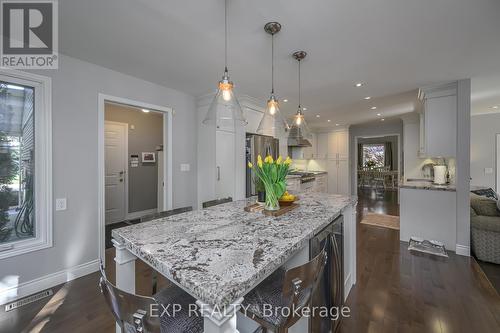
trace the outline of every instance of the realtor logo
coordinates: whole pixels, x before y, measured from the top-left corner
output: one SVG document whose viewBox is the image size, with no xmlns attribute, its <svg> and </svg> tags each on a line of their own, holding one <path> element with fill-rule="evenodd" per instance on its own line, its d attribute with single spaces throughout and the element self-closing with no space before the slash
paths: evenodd
<svg viewBox="0 0 500 333">
<path fill-rule="evenodd" d="M 20 69 L 56 69 L 58 65 L 57 0 L 38 0 L 24 1 L 0 0 L 1 14 L 1 66 L 6 67 Z"/>
</svg>

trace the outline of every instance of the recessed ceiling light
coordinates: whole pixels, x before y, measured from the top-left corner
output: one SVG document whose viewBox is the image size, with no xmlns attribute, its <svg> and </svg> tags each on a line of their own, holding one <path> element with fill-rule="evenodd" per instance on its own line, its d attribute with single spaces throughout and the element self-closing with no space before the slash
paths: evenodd
<svg viewBox="0 0 500 333">
<path fill-rule="evenodd" d="M 149 113 L 151 111 L 147 109 L 143 109 L 141 110 L 145 113 Z"/>
<path fill-rule="evenodd" d="M 499 109 L 500 107 L 497 105 L 493 106 L 490 108 L 495 109 Z"/>
<path fill-rule="evenodd" d="M 283 102 L 286 102 L 284 103 L 288 102 L 288 99 L 283 99 Z"/>
<path fill-rule="evenodd" d="M 369 96 L 364 97 L 365 100 L 369 100 L 372 98 Z"/>
<path fill-rule="evenodd" d="M 365 85 L 365 83 L 361 82 L 357 82 L 359 83 L 355 83 L 355 87 L 361 87 Z"/>
<path fill-rule="evenodd" d="M 327 122 L 331 122 L 330 118 L 329 120 L 328 118 Z"/>
<path fill-rule="evenodd" d="M 302 110 L 307 111 L 307 108 L 305 107 L 302 108 L 304 109 Z"/>
<path fill-rule="evenodd" d="M 378 107 L 375 106 L 371 107 L 371 110 L 376 110 L 377 108 Z"/>
<path fill-rule="evenodd" d="M 383 119 L 382 117 L 381 121 L 385 121 L 384 117 Z"/>
<path fill-rule="evenodd" d="M 381 116 L 381 113 L 377 113 L 377 116 Z"/>
<path fill-rule="evenodd" d="M 321 118 L 320 117 L 319 113 L 318 115 L 316 115 L 317 118 Z"/>
</svg>

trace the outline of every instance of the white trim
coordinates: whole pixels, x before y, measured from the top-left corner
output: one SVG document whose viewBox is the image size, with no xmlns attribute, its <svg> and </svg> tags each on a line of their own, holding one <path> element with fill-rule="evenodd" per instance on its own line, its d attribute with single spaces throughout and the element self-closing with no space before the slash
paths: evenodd
<svg viewBox="0 0 500 333">
<path fill-rule="evenodd" d="M 456 243 L 456 248 L 455 253 L 458 255 L 466 256 L 470 256 L 470 247 L 468 246 L 457 244 Z"/>
<path fill-rule="evenodd" d="M 129 205 L 129 182 L 128 159 L 129 153 L 128 144 L 129 140 L 128 135 L 129 125 L 128 123 L 113 121 L 105 120 L 105 126 L 106 123 L 125 127 L 124 145 L 125 153 L 123 164 L 125 176 L 124 178 L 125 182 L 124 187 L 124 197 L 125 201 L 124 206 L 124 219 L 128 219 Z M 117 222 L 122 222 L 120 221 L 109 222 L 108 224 L 116 223 Z"/>
<path fill-rule="evenodd" d="M 51 247 L 53 246 L 53 203 L 52 180 L 52 97 L 51 78 L 34 74 L 10 69 L 0 68 L 0 73 L 2 80 L 28 86 L 34 87 L 35 91 L 35 103 L 40 106 L 35 108 L 35 182 L 34 186 L 35 200 L 35 237 L 30 239 L 4 244 L 8 250 L 0 251 L 0 259 L 6 258 Z"/>
<path fill-rule="evenodd" d="M 0 290 L 0 300 L 4 304 L 33 294 L 46 289 L 51 288 L 60 284 L 65 283 L 86 275 L 90 274 L 99 270 L 99 260 L 95 258 L 95 260 L 85 263 L 53 273 L 13 286 L 8 287 Z"/>
<path fill-rule="evenodd" d="M 150 210 L 145 210 L 141 211 L 133 212 L 126 214 L 126 219 L 130 220 L 132 219 L 136 219 L 146 215 L 154 214 L 158 212 L 158 209 L 148 209 Z"/>
<path fill-rule="evenodd" d="M 354 168 L 354 176 L 352 182 L 354 182 L 354 191 L 353 195 L 357 196 L 358 190 L 358 179 L 357 175 L 358 159 L 358 139 L 361 138 L 367 139 L 374 138 L 380 138 L 392 136 L 396 136 L 398 143 L 398 163 L 397 161 L 398 169 L 398 184 L 402 176 L 401 175 L 402 163 L 405 163 L 402 159 L 402 144 L 401 135 L 398 133 L 390 134 L 386 134 L 367 136 L 360 135 L 354 137 L 354 165 L 351 167 Z M 398 196 L 398 204 L 399 202 L 399 194 Z M 352 169 L 350 173 L 352 176 Z"/>
<path fill-rule="evenodd" d="M 344 282 L 344 301 L 347 301 L 347 299 L 352 288 L 354 284 L 351 278 L 352 276 L 350 272 Z"/>
<path fill-rule="evenodd" d="M 163 137 L 164 149 L 167 153 L 164 165 L 167 171 L 165 191 L 165 197 L 167 201 L 167 209 L 172 209 L 173 196 L 172 183 L 173 179 L 172 174 L 172 152 L 173 148 L 172 137 L 173 116 L 174 112 L 172 108 L 152 104 L 140 101 L 98 93 L 98 230 L 99 246 L 98 251 L 100 260 L 105 264 L 105 198 L 104 165 L 105 161 L 104 150 L 104 137 L 105 105 L 106 102 L 115 103 L 158 111 L 167 114 L 166 129 L 164 120 Z"/>
</svg>

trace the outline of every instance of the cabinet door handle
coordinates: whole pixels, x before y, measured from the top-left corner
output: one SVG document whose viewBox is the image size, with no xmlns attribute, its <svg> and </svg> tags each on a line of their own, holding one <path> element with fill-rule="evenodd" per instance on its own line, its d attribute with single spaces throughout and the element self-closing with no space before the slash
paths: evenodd
<svg viewBox="0 0 500 333">
<path fill-rule="evenodd" d="M 220 181 L 220 166 L 217 166 L 217 180 Z"/>
</svg>

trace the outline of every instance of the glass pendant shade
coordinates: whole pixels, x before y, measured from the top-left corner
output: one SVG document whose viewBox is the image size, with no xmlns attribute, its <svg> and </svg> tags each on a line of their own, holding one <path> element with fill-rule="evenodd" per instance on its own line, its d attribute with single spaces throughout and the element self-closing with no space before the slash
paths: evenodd
<svg viewBox="0 0 500 333">
<path fill-rule="evenodd" d="M 230 80 L 226 72 L 219 84 L 218 89 L 216 94 L 203 121 L 203 124 L 216 126 L 218 128 L 232 128 L 238 126 L 245 126 L 247 122 L 244 117 L 241 107 L 233 92 L 233 84 Z"/>
<path fill-rule="evenodd" d="M 284 136 L 289 128 L 289 126 L 286 121 L 282 116 L 280 111 L 279 104 L 277 100 L 273 94 L 271 96 L 267 103 L 266 109 L 257 129 L 257 133 L 260 134 L 278 137 Z"/>
<path fill-rule="evenodd" d="M 294 139 L 310 139 L 311 137 L 311 132 L 306 122 L 303 114 L 301 108 L 297 111 L 297 112 L 293 117 L 292 123 L 290 127 L 290 129 L 289 138 Z"/>
</svg>

